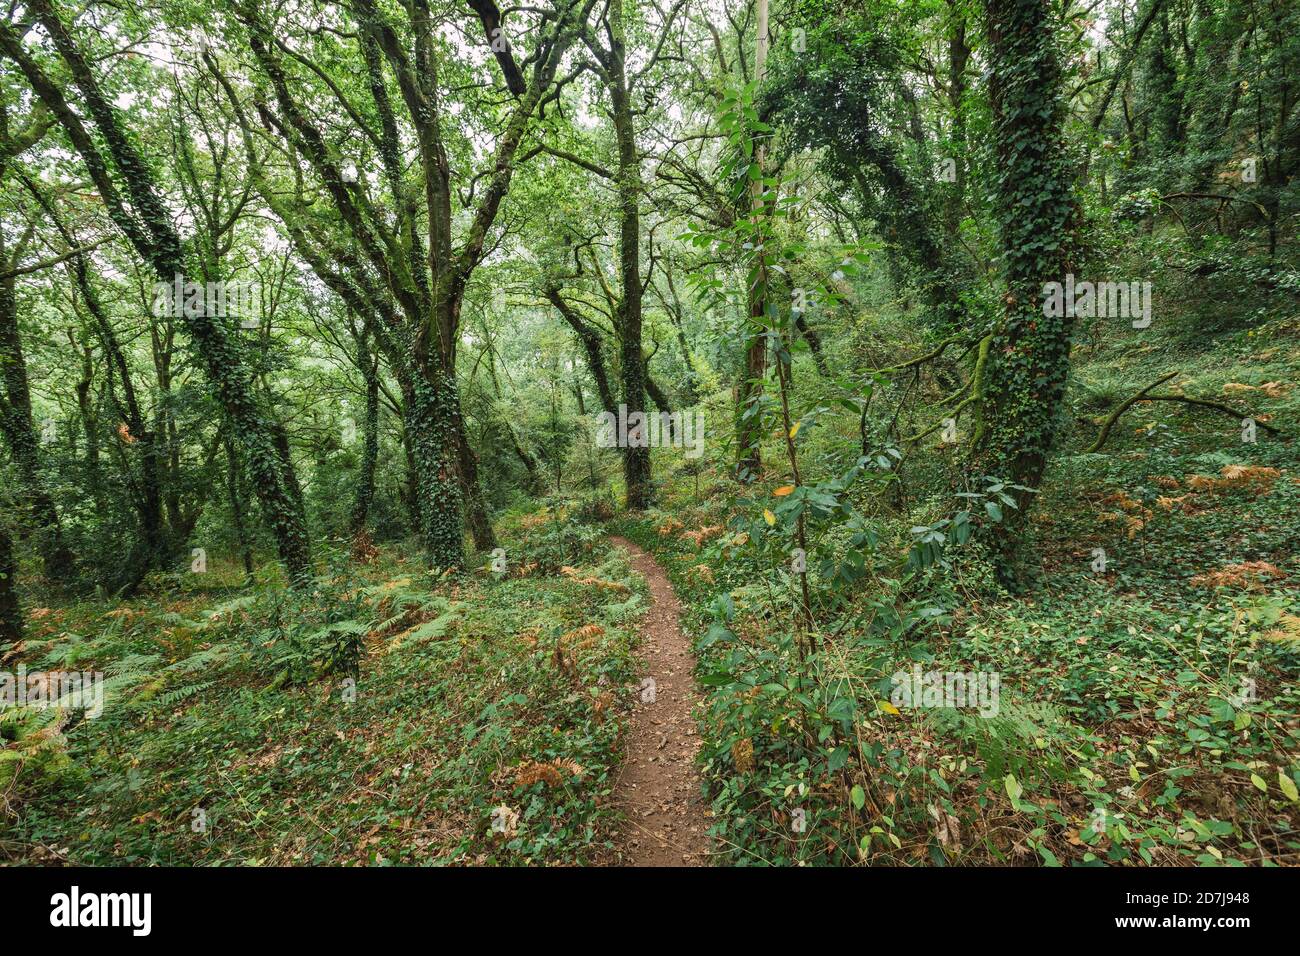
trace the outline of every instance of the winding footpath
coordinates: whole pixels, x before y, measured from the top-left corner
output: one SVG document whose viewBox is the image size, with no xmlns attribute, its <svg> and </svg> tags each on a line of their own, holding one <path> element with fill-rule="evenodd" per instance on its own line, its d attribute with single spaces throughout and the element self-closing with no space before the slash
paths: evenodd
<svg viewBox="0 0 1300 956">
<path fill-rule="evenodd" d="M 615 798 L 627 817 L 613 863 L 624 866 L 708 866 L 711 844 L 708 834 L 707 804 L 702 800 L 695 760 L 700 743 L 692 711 L 698 699 L 693 677 L 694 660 L 689 641 L 679 625 L 680 606 L 664 570 L 652 556 L 625 538 L 610 537 L 611 543 L 628 551 L 632 567 L 646 579 L 653 601 L 644 619 L 641 652 L 647 664 L 626 739 L 626 757 L 615 781 Z"/>
</svg>

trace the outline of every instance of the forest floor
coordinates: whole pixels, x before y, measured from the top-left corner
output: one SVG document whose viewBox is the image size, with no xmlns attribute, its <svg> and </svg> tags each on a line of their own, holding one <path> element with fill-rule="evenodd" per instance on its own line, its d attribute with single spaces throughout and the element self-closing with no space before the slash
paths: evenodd
<svg viewBox="0 0 1300 956">
<path fill-rule="evenodd" d="M 824 610 L 847 620 L 810 672 L 789 642 L 790 581 L 772 559 L 743 551 L 743 540 L 765 534 L 764 508 L 781 509 L 787 477 L 777 471 L 740 490 L 725 469 L 662 457 L 659 506 L 635 516 L 568 497 L 522 502 L 496 522 L 509 569 L 494 574 L 488 560 L 457 576 L 430 574 L 414 541 L 389 540 L 360 562 L 340 542 L 321 541 L 319 575 L 310 593 L 289 592 L 269 559 L 248 582 L 229 548 L 213 548 L 206 573 L 154 574 L 132 601 L 31 591 L 28 634 L 0 667 L 105 673 L 106 706 L 97 720 L 47 707 L 0 722 L 0 862 L 101 865 L 706 865 L 1300 865 L 1300 443 L 1270 438 L 1244 444 L 1235 419 L 1165 401 L 1131 408 L 1101 454 L 1086 451 L 1109 408 L 1170 367 L 1183 368 L 1186 393 L 1238 402 L 1293 434 L 1300 415 L 1300 328 L 1205 349 L 1197 343 L 1163 353 L 1117 342 L 1080 355 L 1071 410 L 1076 432 L 1056 457 L 1033 522 L 1043 579 L 1025 595 L 998 594 L 977 551 L 955 552 L 949 567 L 902 581 L 879 575 Z M 914 665 L 944 673 L 999 674 L 998 710 L 891 706 L 891 674 Z M 888 559 L 958 505 L 939 492 L 892 498 L 861 493 Z M 909 462 L 908 488 L 959 489 L 951 450 L 935 447 Z M 858 441 L 855 426 L 801 428 L 809 460 L 829 460 Z M 833 533 L 820 554 L 853 554 L 847 534 Z M 834 583 L 816 566 L 816 594 Z"/>
<path fill-rule="evenodd" d="M 611 543 L 630 552 L 632 568 L 644 577 L 653 601 L 643 621 L 640 652 L 647 666 L 626 740 L 625 761 L 615 781 L 615 796 L 627 819 L 619 850 L 619 864 L 638 866 L 706 865 L 710 847 L 696 761 L 700 744 L 692 713 L 698 700 L 693 681 L 694 661 L 689 640 L 680 627 L 681 608 L 666 574 L 653 557 L 626 538 L 610 537 Z"/>
<path fill-rule="evenodd" d="M 619 852 L 624 824 L 615 787 L 638 683 L 638 632 L 650 602 L 645 583 L 599 529 L 580 527 L 544 511 L 502 522 L 512 561 L 503 575 L 483 568 L 447 581 L 423 570 L 411 541 L 385 545 L 364 565 L 340 555 L 310 593 L 295 597 L 274 572 L 247 584 L 233 562 L 213 561 L 206 572 L 150 581 L 149 592 L 130 602 L 64 601 L 33 609 L 30 633 L 16 651 L 32 670 L 76 669 L 107 674 L 105 710 L 96 720 L 51 709 L 20 713 L 0 758 L 0 862 L 97 865 L 565 865 L 604 862 Z M 689 702 L 673 703 L 689 689 L 689 658 L 679 665 L 652 660 L 662 707 L 689 729 Z M 355 678 L 321 670 L 320 652 L 350 637 L 362 645 Z M 689 756 L 680 756 L 672 772 L 689 774 Z M 697 835 L 676 823 L 679 845 Z M 684 644 L 660 645 L 669 654 L 685 653 Z M 658 770 L 657 736 L 647 744 Z M 652 847 L 631 847 L 631 863 Z"/>
<path fill-rule="evenodd" d="M 809 559 L 824 621 L 838 621 L 810 679 L 789 642 L 793 584 L 777 557 L 747 548 L 788 500 L 790 476 L 780 471 L 780 433 L 772 437 L 771 472 L 744 493 L 719 469 L 698 469 L 689 459 L 664 469 L 658 507 L 614 520 L 615 529 L 651 552 L 670 576 L 698 662 L 700 766 L 711 804 L 710 829 L 720 864 L 1300 866 L 1300 552 L 1300 445 L 1267 433 L 1244 442 L 1239 421 L 1215 411 L 1159 401 L 1130 408 L 1101 453 L 1088 451 L 1109 410 L 1169 369 L 1181 369 L 1179 392 L 1229 403 L 1294 435 L 1299 407 L 1300 329 L 1293 324 L 1206 345 L 1189 339 L 1163 348 L 1121 338 L 1080 349 L 1072 386 L 1068 431 L 1041 492 L 1031 528 L 1042 566 L 1025 594 L 1000 594 L 978 549 L 956 550 L 935 573 L 872 577 L 851 587 L 838 609 L 828 597 L 836 578 Z M 897 495 L 860 494 L 885 565 L 961 505 L 960 459 L 940 445 L 910 457 Z M 893 677 L 916 666 L 926 673 L 999 676 L 998 705 L 989 709 L 896 705 Z M 800 429 L 805 459 L 835 461 L 858 435 L 841 427 L 814 424 Z M 819 558 L 841 558 L 853 550 L 845 533 L 825 532 Z M 804 405 L 833 404 L 806 375 Z"/>
</svg>

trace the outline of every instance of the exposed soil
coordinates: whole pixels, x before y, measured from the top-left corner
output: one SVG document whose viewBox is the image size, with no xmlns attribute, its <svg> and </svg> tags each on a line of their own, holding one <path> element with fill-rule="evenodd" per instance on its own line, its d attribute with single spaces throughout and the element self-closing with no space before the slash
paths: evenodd
<svg viewBox="0 0 1300 956">
<path fill-rule="evenodd" d="M 622 537 L 610 537 L 612 543 L 629 551 L 632 566 L 646 579 L 653 601 L 644 619 L 641 652 L 646 664 L 626 743 L 626 759 L 615 781 L 615 798 L 628 817 L 616 851 L 615 865 L 636 866 L 708 866 L 711 849 L 705 803 L 701 798 L 695 759 L 700 743 L 692 712 L 697 699 L 693 676 L 694 661 L 689 642 L 679 626 L 680 606 L 663 569 L 648 553 Z"/>
</svg>

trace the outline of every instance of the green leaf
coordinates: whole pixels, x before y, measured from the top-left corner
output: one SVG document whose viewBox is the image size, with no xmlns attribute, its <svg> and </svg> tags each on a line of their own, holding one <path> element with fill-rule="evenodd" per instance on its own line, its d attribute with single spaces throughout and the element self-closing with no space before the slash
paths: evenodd
<svg viewBox="0 0 1300 956">
<path fill-rule="evenodd" d="M 829 771 L 833 773 L 843 768 L 848 761 L 849 751 L 847 747 L 843 746 L 836 748 L 829 753 L 828 766 Z"/>
<path fill-rule="evenodd" d="M 1300 793 L 1298 793 L 1296 784 L 1291 776 L 1283 770 L 1279 769 L 1278 774 L 1278 781 L 1281 789 L 1287 798 L 1293 802 L 1300 802 Z"/>
<path fill-rule="evenodd" d="M 852 788 L 850 796 L 853 804 L 856 809 L 861 810 L 865 804 L 865 793 L 863 789 L 860 785 L 856 785 Z"/>
<path fill-rule="evenodd" d="M 707 686 L 722 686 L 733 682 L 735 678 L 733 675 L 727 672 L 717 672 L 704 675 L 698 678 L 698 683 Z"/>
</svg>

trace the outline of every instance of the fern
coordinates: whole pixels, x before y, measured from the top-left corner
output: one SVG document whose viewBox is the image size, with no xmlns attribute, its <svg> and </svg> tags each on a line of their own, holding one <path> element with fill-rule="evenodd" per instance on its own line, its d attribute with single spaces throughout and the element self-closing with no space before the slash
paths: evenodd
<svg viewBox="0 0 1300 956">
<path fill-rule="evenodd" d="M 157 698 L 157 705 L 164 709 L 171 708 L 214 684 L 214 681 L 209 680 L 193 684 L 185 685 L 171 690 Z"/>
<path fill-rule="evenodd" d="M 160 656 L 155 654 L 134 654 L 129 654 L 106 666 L 106 673 L 111 677 L 140 677 L 147 676 L 154 667 L 162 662 Z"/>
<path fill-rule="evenodd" d="M 1053 705 L 1040 701 L 1023 701 L 1012 699 L 1003 691 L 996 717 L 984 718 L 975 713 L 953 709 L 942 709 L 934 712 L 935 723 L 971 743 L 990 776 L 999 777 L 1010 771 L 1018 775 L 1038 773 L 1051 779 L 1062 780 L 1069 774 L 1064 755 L 1083 737 L 1082 732 Z"/>
<path fill-rule="evenodd" d="M 226 644 L 214 644 L 209 648 L 201 650 L 168 666 L 165 670 L 184 673 L 198 670 L 209 665 L 222 662 L 231 652 L 231 647 Z"/>
</svg>

